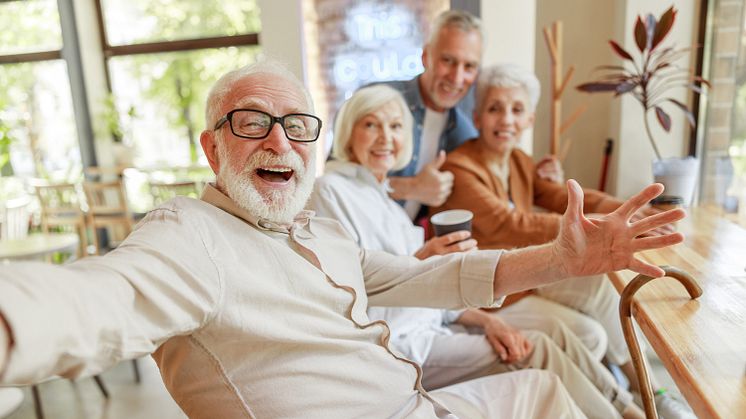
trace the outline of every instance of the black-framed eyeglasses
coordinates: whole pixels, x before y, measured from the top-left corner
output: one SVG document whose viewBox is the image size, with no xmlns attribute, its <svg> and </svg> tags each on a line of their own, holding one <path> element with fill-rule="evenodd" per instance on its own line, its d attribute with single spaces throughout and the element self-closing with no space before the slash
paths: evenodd
<svg viewBox="0 0 746 419">
<path fill-rule="evenodd" d="M 322 123 L 318 117 L 303 113 L 292 113 L 280 117 L 274 116 L 262 111 L 251 109 L 234 109 L 218 120 L 213 130 L 219 130 L 227 121 L 230 126 L 232 133 L 237 137 L 249 139 L 264 139 L 269 135 L 275 123 L 279 123 L 282 127 L 287 138 L 292 141 L 303 142 L 313 142 L 318 139 Z"/>
</svg>

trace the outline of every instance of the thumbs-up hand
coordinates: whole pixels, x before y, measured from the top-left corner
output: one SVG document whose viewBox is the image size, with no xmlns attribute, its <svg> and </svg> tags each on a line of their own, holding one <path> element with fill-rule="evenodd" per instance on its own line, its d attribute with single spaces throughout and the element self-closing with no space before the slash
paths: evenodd
<svg viewBox="0 0 746 419">
<path fill-rule="evenodd" d="M 441 150 L 435 160 L 425 165 L 421 171 L 413 178 L 415 185 L 411 199 L 413 199 L 429 206 L 439 206 L 443 204 L 450 194 L 453 186 L 453 173 L 439 170 L 446 160 L 446 152 Z"/>
</svg>

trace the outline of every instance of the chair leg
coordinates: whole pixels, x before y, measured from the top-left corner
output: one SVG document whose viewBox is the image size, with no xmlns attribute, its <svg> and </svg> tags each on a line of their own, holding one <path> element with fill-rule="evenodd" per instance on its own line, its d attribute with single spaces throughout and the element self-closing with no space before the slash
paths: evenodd
<svg viewBox="0 0 746 419">
<path fill-rule="evenodd" d="M 99 375 L 94 375 L 93 378 L 95 381 L 100 390 L 104 397 L 104 398 L 108 399 L 109 398 L 109 394 L 103 382 L 103 381 Z"/>
<path fill-rule="evenodd" d="M 77 228 L 78 234 L 80 238 L 80 243 L 78 251 L 79 253 L 79 259 L 88 255 L 88 230 L 85 224 L 80 224 Z"/>
<path fill-rule="evenodd" d="M 44 418 L 39 391 L 37 385 L 33 385 L 31 388 L 34 404 L 35 414 L 37 419 L 44 419 Z"/>
<path fill-rule="evenodd" d="M 136 383 L 139 384 L 141 383 L 141 376 L 137 359 L 133 359 L 132 361 L 132 365 L 134 373 Z"/>
</svg>

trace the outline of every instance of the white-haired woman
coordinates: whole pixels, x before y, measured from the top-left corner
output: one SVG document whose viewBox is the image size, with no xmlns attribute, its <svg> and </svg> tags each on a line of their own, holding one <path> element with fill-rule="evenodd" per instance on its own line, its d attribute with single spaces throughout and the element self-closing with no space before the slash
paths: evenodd
<svg viewBox="0 0 746 419">
<path fill-rule="evenodd" d="M 428 389 L 438 388 L 466 380 L 522 368 L 548 369 L 558 375 L 583 412 L 592 418 L 641 417 L 641 411 L 633 405 L 631 395 L 619 387 L 611 375 L 561 322 L 548 319 L 545 323 L 546 334 L 540 331 L 519 331 L 508 323 L 519 322 L 520 313 L 503 320 L 493 314 L 478 310 L 452 311 L 421 308 L 370 308 L 370 319 L 385 319 L 392 329 L 391 342 L 410 359 L 420 364 L 423 370 L 423 385 Z M 362 248 L 398 254 L 413 254 L 419 258 L 474 248 L 476 243 L 467 232 L 457 232 L 425 242 L 422 227 L 413 226 L 405 211 L 387 195 L 387 173 L 408 163 L 411 156 L 412 118 L 400 94 L 384 84 L 359 89 L 340 109 L 335 126 L 334 160 L 328 164 L 326 174 L 317 180 L 309 205 L 318 215 L 338 219 Z M 477 333 L 455 333 L 446 326 L 452 323 L 476 328 Z"/>
<path fill-rule="evenodd" d="M 513 64 L 502 64 L 482 69 L 477 83 L 474 122 L 479 132 L 478 138 L 468 141 L 449 154 L 442 169 L 454 173 L 454 186 L 451 194 L 443 206 L 431 209 L 431 215 L 449 209 L 467 209 L 473 212 L 472 234 L 482 249 L 507 249 L 545 243 L 554 239 L 558 234 L 561 215 L 566 209 L 567 193 L 563 183 L 544 179 L 537 171 L 532 158 L 517 147 L 523 132 L 533 126 L 540 89 L 539 81 L 533 73 Z M 597 325 L 587 321 L 578 312 L 586 314 L 600 323 L 608 337 L 608 345 L 605 355 L 610 362 L 620 365 L 628 377 L 634 377 L 634 372 L 618 319 L 618 295 L 604 275 L 594 280 L 582 279 L 565 281 L 534 291 L 532 296 L 525 298 L 531 292 L 509 297 L 503 312 L 538 312 L 562 319 L 595 352 L 598 332 Z M 610 213 L 623 203 L 608 194 L 585 188 L 584 209 L 587 213 Z M 689 417 L 678 413 L 688 409 L 660 390 L 656 400 L 663 417 Z M 534 212 L 534 206 L 545 208 L 546 212 Z M 637 391 L 637 380 L 633 378 L 630 385 Z M 646 216 L 655 213 L 653 209 L 645 208 Z"/>
</svg>

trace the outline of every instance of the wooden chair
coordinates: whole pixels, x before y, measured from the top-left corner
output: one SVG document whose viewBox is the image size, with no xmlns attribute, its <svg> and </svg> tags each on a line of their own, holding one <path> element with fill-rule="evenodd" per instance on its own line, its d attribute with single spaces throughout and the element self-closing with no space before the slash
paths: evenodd
<svg viewBox="0 0 746 419">
<path fill-rule="evenodd" d="M 84 173 L 87 179 L 97 181 L 112 179 L 121 179 L 124 175 L 124 171 L 129 167 L 123 166 L 106 167 L 92 166 L 84 168 Z"/>
<path fill-rule="evenodd" d="M 49 232 L 53 228 L 68 229 L 78 233 L 80 243 L 77 257 L 84 257 L 87 253 L 88 239 L 87 235 L 86 218 L 79 188 L 76 184 L 69 183 L 55 184 L 48 184 L 44 181 L 32 181 L 41 209 L 41 227 L 44 232 Z"/>
<path fill-rule="evenodd" d="M 161 182 L 152 180 L 149 183 L 150 192 L 153 198 L 154 207 L 177 196 L 187 196 L 195 198 L 199 197 L 198 186 L 195 181 L 165 182 Z"/>
<path fill-rule="evenodd" d="M 94 228 L 94 242 L 97 255 L 101 253 L 102 247 L 95 229 L 106 228 L 113 233 L 109 236 L 108 249 L 115 248 L 132 231 L 133 223 L 133 218 L 127 203 L 126 191 L 122 180 L 107 182 L 84 182 L 83 186 L 89 207 L 88 214 L 88 223 Z M 141 383 L 141 377 L 137 360 L 133 358 L 132 363 L 136 383 Z"/>
<path fill-rule="evenodd" d="M 37 419 L 45 419 L 41 402 L 41 398 L 38 384 L 31 385 L 31 390 L 33 398 L 35 414 Z M 108 400 L 110 395 L 100 375 L 95 375 L 91 378 L 93 378 L 103 397 Z"/>
<path fill-rule="evenodd" d="M 94 228 L 94 233 L 100 228 L 105 228 L 110 234 L 108 248 L 114 248 L 132 231 L 133 219 L 127 204 L 125 188 L 121 180 L 107 182 L 84 182 L 83 185 L 88 205 L 87 223 Z M 95 254 L 101 254 L 102 246 L 97 234 L 94 234 Z"/>
<path fill-rule="evenodd" d="M 620 318 L 624 335 L 637 375 L 645 412 L 647 419 L 658 419 L 653 392 L 644 359 L 635 332 L 632 321 L 632 305 L 634 294 L 643 286 L 656 278 L 640 274 L 627 284 L 622 292 L 619 307 Z M 691 275 L 684 271 L 670 266 L 660 266 L 665 272 L 664 277 L 671 277 L 677 279 L 686 289 L 692 299 L 696 299 L 702 295 L 702 290 Z"/>
</svg>

